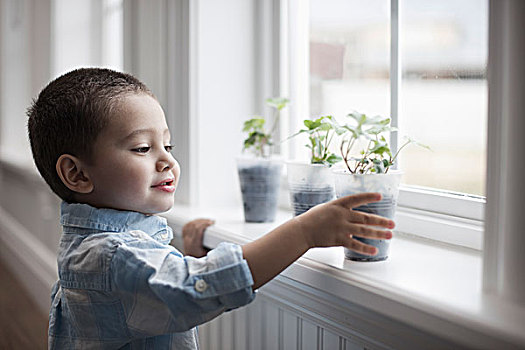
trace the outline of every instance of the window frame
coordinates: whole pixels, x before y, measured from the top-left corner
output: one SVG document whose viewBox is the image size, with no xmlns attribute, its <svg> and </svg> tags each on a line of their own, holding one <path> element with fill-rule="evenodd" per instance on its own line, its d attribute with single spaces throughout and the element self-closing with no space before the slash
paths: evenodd
<svg viewBox="0 0 525 350">
<path fill-rule="evenodd" d="M 445 243 L 479 250 L 483 250 L 484 214 L 486 201 L 484 197 L 431 188 L 401 185 L 396 218 L 398 232 Z M 304 25 L 304 19 L 293 18 L 292 16 L 309 16 L 308 10 L 304 10 L 304 2 L 297 0 L 282 0 L 282 8 L 285 15 L 281 17 L 281 26 L 287 29 L 281 32 L 289 34 L 285 40 L 290 44 L 284 46 L 281 52 L 281 60 L 284 64 L 281 73 L 287 77 L 282 80 L 288 84 L 282 91 L 287 92 L 294 105 L 290 109 L 290 119 L 281 126 L 285 130 L 298 130 L 301 115 L 309 115 L 309 96 L 300 91 L 301 87 L 310 84 L 304 84 L 305 78 L 295 79 L 302 74 L 308 76 L 310 71 L 299 71 L 297 67 L 301 67 L 304 63 L 294 64 L 294 57 L 304 59 L 310 55 L 307 49 L 297 53 L 298 42 L 302 40 L 308 40 L 308 27 Z M 390 0 L 390 24 L 391 28 L 390 49 L 390 98 L 392 126 L 396 127 L 398 123 L 400 98 L 401 94 L 401 61 L 400 52 L 401 40 L 399 27 L 401 20 L 402 11 L 399 0 Z M 293 145 L 289 145 L 284 155 L 292 159 L 295 154 Z M 399 143 L 397 135 L 392 135 L 391 147 L 394 153 Z"/>
</svg>

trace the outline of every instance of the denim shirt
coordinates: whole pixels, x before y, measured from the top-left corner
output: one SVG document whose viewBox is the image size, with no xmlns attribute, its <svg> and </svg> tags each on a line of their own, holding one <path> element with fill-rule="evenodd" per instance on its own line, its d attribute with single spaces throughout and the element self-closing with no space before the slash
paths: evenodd
<svg viewBox="0 0 525 350">
<path fill-rule="evenodd" d="M 222 243 L 202 258 L 185 257 L 173 247 L 168 244 L 174 236 L 165 219 L 157 216 L 149 216 L 134 212 L 108 209 L 97 209 L 85 204 L 70 204 L 63 202 L 61 209 L 61 222 L 63 229 L 58 255 L 58 266 L 59 280 L 53 288 L 49 325 L 49 349 L 198 349 L 196 326 L 210 320 L 224 312 L 247 304 L 252 301 L 255 295 L 251 288 L 253 281 L 247 262 L 243 259 L 241 247 L 231 243 Z"/>
</svg>

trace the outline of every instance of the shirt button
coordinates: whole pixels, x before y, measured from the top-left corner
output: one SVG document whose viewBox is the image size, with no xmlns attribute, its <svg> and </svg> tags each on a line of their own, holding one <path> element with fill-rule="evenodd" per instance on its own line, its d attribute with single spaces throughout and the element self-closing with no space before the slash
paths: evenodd
<svg viewBox="0 0 525 350">
<path fill-rule="evenodd" d="M 200 279 L 201 280 L 197 280 L 194 287 L 195 287 L 195 290 L 199 292 L 203 292 L 207 289 L 208 285 L 207 284 L 204 280 Z"/>
<path fill-rule="evenodd" d="M 164 240 L 168 238 L 168 234 L 167 232 L 163 232 L 162 234 L 161 232 L 160 238 Z"/>
</svg>

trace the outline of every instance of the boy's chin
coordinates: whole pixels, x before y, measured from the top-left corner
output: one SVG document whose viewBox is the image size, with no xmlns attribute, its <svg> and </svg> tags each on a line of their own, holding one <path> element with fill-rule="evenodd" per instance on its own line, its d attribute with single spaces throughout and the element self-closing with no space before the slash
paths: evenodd
<svg viewBox="0 0 525 350">
<path fill-rule="evenodd" d="M 142 213 L 148 215 L 160 214 L 168 211 L 173 207 L 174 203 L 172 201 L 172 203 L 164 205 L 154 207 L 142 210 L 133 210 L 132 208 L 133 211 L 137 211 Z"/>
</svg>

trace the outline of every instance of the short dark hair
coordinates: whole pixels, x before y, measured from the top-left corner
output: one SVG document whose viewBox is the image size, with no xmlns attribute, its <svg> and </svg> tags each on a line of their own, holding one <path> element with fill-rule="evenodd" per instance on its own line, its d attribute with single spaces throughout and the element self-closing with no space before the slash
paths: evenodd
<svg viewBox="0 0 525 350">
<path fill-rule="evenodd" d="M 55 79 L 44 88 L 28 109 L 28 132 L 34 161 L 41 175 L 54 192 L 65 201 L 72 202 L 74 193 L 63 184 L 56 171 L 56 164 L 59 157 L 63 154 L 67 154 L 88 159 L 91 157 L 92 147 L 101 130 L 107 125 L 108 119 L 122 98 L 132 94 L 144 93 L 153 97 L 152 93 L 145 85 L 132 75 L 103 68 L 82 68 L 74 70 Z"/>
</svg>

